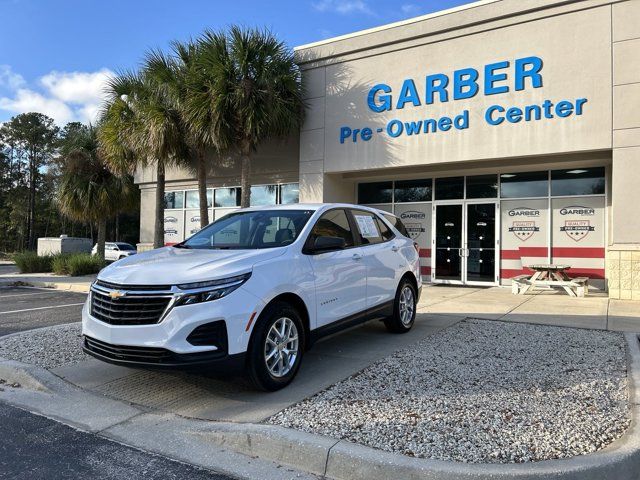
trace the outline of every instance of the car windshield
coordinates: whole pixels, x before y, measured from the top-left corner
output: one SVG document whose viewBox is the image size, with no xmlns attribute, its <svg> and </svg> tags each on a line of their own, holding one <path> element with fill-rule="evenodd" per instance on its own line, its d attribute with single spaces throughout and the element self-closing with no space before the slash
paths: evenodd
<svg viewBox="0 0 640 480">
<path fill-rule="evenodd" d="M 121 250 L 124 250 L 131 251 L 136 249 L 131 245 L 127 243 L 116 243 L 116 244 L 120 251 Z"/>
<path fill-rule="evenodd" d="M 294 242 L 313 213 L 313 210 L 258 210 L 256 211 L 244 211 L 232 213 L 225 216 L 201 230 L 185 241 L 174 246 L 178 248 L 211 249 L 258 249 L 279 247 L 288 245 Z"/>
</svg>

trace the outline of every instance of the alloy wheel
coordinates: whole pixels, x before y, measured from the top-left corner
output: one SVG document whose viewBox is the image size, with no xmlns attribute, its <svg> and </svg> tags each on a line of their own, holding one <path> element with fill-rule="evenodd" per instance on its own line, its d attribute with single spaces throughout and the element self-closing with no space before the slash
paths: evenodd
<svg viewBox="0 0 640 480">
<path fill-rule="evenodd" d="M 414 310 L 415 308 L 413 291 L 411 287 L 407 285 L 405 285 L 401 292 L 399 302 L 399 306 L 400 320 L 404 326 L 409 326 L 413 319 Z"/>
<path fill-rule="evenodd" d="M 269 371 L 274 377 L 279 378 L 288 374 L 294 366 L 298 356 L 299 342 L 298 331 L 294 321 L 287 317 L 281 317 L 273 323 L 266 336 L 264 348 L 264 356 L 265 362 Z"/>
</svg>

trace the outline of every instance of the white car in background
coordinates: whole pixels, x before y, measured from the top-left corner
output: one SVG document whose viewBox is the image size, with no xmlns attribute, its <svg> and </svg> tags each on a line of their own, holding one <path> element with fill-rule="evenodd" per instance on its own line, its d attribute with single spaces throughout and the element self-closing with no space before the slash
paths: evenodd
<svg viewBox="0 0 640 480">
<path fill-rule="evenodd" d="M 368 320 L 381 319 L 389 331 L 399 333 L 409 332 L 414 323 L 417 303 L 422 286 L 417 245 L 408 237 L 401 220 L 381 210 L 346 204 L 298 204 L 244 209 L 233 212 L 209 225 L 182 243 L 138 254 L 113 263 L 98 274 L 82 313 L 84 351 L 103 361 L 126 366 L 184 368 L 204 368 L 227 372 L 231 366 L 242 366 L 257 387 L 266 390 L 276 390 L 287 385 L 297 373 L 305 351 L 319 338 Z"/>
<path fill-rule="evenodd" d="M 105 242 L 105 260 L 110 261 L 115 261 L 123 258 L 128 257 L 137 253 L 136 248 L 130 244 L 123 242 Z M 97 255 L 97 243 L 92 249 L 92 255 Z"/>
</svg>

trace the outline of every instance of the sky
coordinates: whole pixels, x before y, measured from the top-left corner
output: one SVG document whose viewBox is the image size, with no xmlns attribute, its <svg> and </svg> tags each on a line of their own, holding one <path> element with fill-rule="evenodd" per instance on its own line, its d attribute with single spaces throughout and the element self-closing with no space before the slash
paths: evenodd
<svg viewBox="0 0 640 480">
<path fill-rule="evenodd" d="M 186 40 L 196 36 L 205 29 L 221 29 L 233 24 L 251 27 L 266 27 L 292 47 L 470 3 L 470 0 L 238 0 L 232 1 L 196 0 L 0 0 L 0 123 L 19 113 L 37 111 L 49 115 L 61 126 L 70 121 L 93 122 L 99 109 L 105 82 L 115 72 L 137 68 L 145 51 L 151 48 L 168 49 L 171 40 Z"/>
</svg>

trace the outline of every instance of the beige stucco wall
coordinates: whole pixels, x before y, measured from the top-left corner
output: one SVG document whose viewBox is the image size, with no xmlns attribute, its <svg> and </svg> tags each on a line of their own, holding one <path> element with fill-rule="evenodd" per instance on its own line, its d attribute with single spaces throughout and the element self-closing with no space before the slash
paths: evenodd
<svg viewBox="0 0 640 480">
<path fill-rule="evenodd" d="M 616 298 L 640 300 L 640 218 L 638 212 L 640 177 L 640 6 L 640 0 L 631 0 L 613 5 L 612 12 L 613 68 L 613 148 L 611 233 L 607 255 L 607 267 L 610 297 Z"/>
<path fill-rule="evenodd" d="M 326 67 L 327 94 L 325 100 L 325 172 L 335 172 L 423 164 L 547 154 L 557 152 L 597 150 L 611 147 L 611 97 L 603 93 L 611 90 L 610 8 L 601 7 L 462 37 Z M 391 85 L 396 101 L 404 78 L 414 79 L 419 94 L 424 92 L 425 75 L 442 72 L 451 75 L 456 68 L 472 67 L 481 71 L 484 64 L 508 59 L 513 66 L 514 59 L 534 55 L 543 59 L 543 87 L 513 91 L 513 68 L 506 69 L 510 78 L 504 84 L 510 87 L 510 93 L 491 95 L 479 93 L 470 99 L 454 101 L 450 98 L 448 102 L 416 107 L 409 104 L 402 109 L 381 113 L 371 112 L 366 101 L 370 88 L 378 82 Z M 393 138 L 383 132 L 367 142 L 338 141 L 341 126 L 379 128 L 396 119 L 406 123 L 427 118 L 453 117 L 469 110 L 469 128 Z M 564 100 L 574 101 L 579 98 L 588 98 L 583 115 L 493 126 L 484 120 L 484 110 L 495 104 L 507 107 L 540 104 L 547 99 L 555 103 Z M 554 32 L 543 35 L 539 32 Z"/>
</svg>

